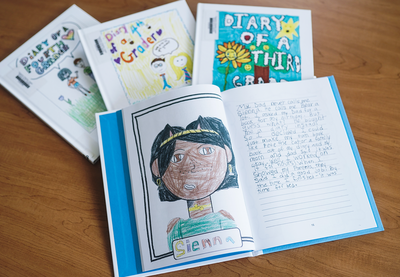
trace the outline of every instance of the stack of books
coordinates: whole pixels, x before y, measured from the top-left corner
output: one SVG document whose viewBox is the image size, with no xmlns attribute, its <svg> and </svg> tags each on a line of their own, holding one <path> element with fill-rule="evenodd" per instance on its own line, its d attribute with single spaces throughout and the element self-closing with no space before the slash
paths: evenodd
<svg viewBox="0 0 400 277">
<path fill-rule="evenodd" d="M 115 276 L 147 276 L 235 259 L 260 255 L 379 231 L 383 228 L 335 81 L 333 76 L 318 78 L 314 77 L 311 11 L 290 9 L 210 4 L 198 4 L 196 22 L 186 2 L 182 0 L 100 24 L 75 4 L 0 63 L 0 83 L 92 162 L 101 161 Z"/>
</svg>

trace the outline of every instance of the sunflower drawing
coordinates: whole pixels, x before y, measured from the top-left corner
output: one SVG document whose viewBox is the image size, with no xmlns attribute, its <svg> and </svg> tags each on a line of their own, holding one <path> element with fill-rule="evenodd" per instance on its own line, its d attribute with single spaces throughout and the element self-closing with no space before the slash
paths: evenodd
<svg viewBox="0 0 400 277">
<path fill-rule="evenodd" d="M 250 54 L 249 50 L 242 45 L 233 41 L 226 43 L 226 42 L 221 45 L 216 46 L 218 47 L 216 59 L 217 57 L 220 61 L 222 65 L 227 62 L 227 65 L 225 71 L 225 79 L 224 90 L 226 89 L 227 81 L 227 77 L 230 72 L 230 65 L 231 63 L 234 69 L 242 66 L 242 64 L 247 63 L 251 61 Z"/>
</svg>

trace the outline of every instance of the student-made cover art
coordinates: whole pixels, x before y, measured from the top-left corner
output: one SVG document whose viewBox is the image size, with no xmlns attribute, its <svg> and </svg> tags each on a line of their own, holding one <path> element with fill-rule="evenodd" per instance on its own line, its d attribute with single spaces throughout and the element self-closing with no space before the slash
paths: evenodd
<svg viewBox="0 0 400 277">
<path fill-rule="evenodd" d="M 117 74 L 128 101 L 131 104 L 160 93 L 178 87 L 191 84 L 193 63 L 192 61 L 194 44 L 179 14 L 176 10 L 170 10 L 158 14 L 137 20 L 105 30 L 101 32 L 103 42 L 111 55 L 112 63 Z"/>
<path fill-rule="evenodd" d="M 8 66 L 13 68 L 10 74 L 14 74 L 15 79 L 27 96 L 34 98 L 36 93 L 40 93 L 44 96 L 60 110 L 66 114 L 89 133 L 96 128 L 95 113 L 106 111 L 106 109 L 92 72 L 77 34 L 77 30 L 81 28 L 78 23 L 71 20 L 53 26 L 53 31 L 44 36 L 29 48 L 15 60 L 16 61 Z"/>
<path fill-rule="evenodd" d="M 292 81 L 301 80 L 301 73 L 300 30 L 300 21 L 298 16 L 263 14 L 242 13 L 234 12 L 218 12 L 218 18 L 212 18 L 209 25 L 210 33 L 218 31 L 218 38 L 215 42 L 213 69 L 213 84 L 218 86 L 221 90 L 225 90 L 240 86 L 262 83 Z M 213 31 L 212 28 L 219 28 Z"/>
<path fill-rule="evenodd" d="M 238 179 L 235 155 L 233 149 L 231 139 L 221 107 L 222 103 L 219 94 L 212 92 L 211 87 L 215 92 L 219 90 L 213 86 L 198 88 L 192 87 L 175 90 L 160 96 L 143 105 L 139 103 L 130 109 L 123 109 L 123 117 L 131 180 L 133 200 L 135 210 L 142 264 L 144 271 L 187 262 L 216 255 L 222 255 L 239 251 L 253 250 L 254 244 Z"/>
<path fill-rule="evenodd" d="M 160 201 L 172 202 L 182 200 L 186 200 L 188 217 L 182 218 L 176 217 L 171 219 L 166 229 L 169 250 L 173 252 L 176 260 L 186 257 L 199 255 L 224 249 L 240 247 L 242 242 L 236 244 L 232 236 L 239 232 L 236 225 L 235 220 L 229 212 L 225 210 L 215 211 L 212 204 L 211 195 L 218 190 L 238 187 L 236 167 L 229 134 L 222 121 L 216 118 L 199 116 L 197 120 L 190 123 L 186 128 L 167 125 L 156 137 L 152 146 L 151 157 L 151 167 L 153 183 L 157 184 Z M 226 238 L 218 231 L 231 229 Z M 207 233 L 209 237 L 197 237 Z"/>
</svg>

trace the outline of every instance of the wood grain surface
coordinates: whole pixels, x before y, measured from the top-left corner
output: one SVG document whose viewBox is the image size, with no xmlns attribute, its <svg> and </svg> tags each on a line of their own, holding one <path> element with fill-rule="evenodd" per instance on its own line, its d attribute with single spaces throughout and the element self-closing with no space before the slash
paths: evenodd
<svg viewBox="0 0 400 277">
<path fill-rule="evenodd" d="M 308 9 L 312 10 L 314 56 L 315 73 L 317 77 L 334 75 L 339 89 L 385 230 L 377 233 L 245 259 L 226 262 L 163 275 L 168 276 L 400 276 L 400 2 L 388 0 L 321 0 L 317 1 L 307 0 L 279 1 L 265 0 L 221 0 L 215 3 Z M 89 162 L 2 87 L 0 87 L 0 276 L 113 276 L 113 271 L 100 163 L 93 165 Z M 0 60 L 3 59 L 74 3 L 100 21 L 104 22 L 170 2 L 166 0 L 66 0 L 60 1 L 0 0 Z M 196 15 L 197 1 L 187 0 L 192 12 Z"/>
</svg>

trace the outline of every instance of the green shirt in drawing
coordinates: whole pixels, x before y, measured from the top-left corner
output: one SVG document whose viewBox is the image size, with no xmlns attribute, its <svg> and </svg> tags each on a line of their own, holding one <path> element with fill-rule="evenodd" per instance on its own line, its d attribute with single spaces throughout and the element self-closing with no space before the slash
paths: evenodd
<svg viewBox="0 0 400 277">
<path fill-rule="evenodd" d="M 92 71 L 90 67 L 91 66 L 88 66 L 84 68 L 84 74 L 89 75 L 93 72 Z"/>
<path fill-rule="evenodd" d="M 168 243 L 170 250 L 172 250 L 173 242 L 174 240 L 205 233 L 213 231 L 228 229 L 236 227 L 235 221 L 226 217 L 219 212 L 217 213 L 210 213 L 203 217 L 199 218 L 192 219 L 190 218 L 186 220 L 181 219 L 175 224 L 173 228 L 168 235 Z"/>
<path fill-rule="evenodd" d="M 89 76 L 94 80 L 95 80 L 93 73 L 90 67 L 91 66 L 86 66 L 88 67 L 85 67 L 83 71 L 84 73 L 85 74 Z"/>
</svg>

